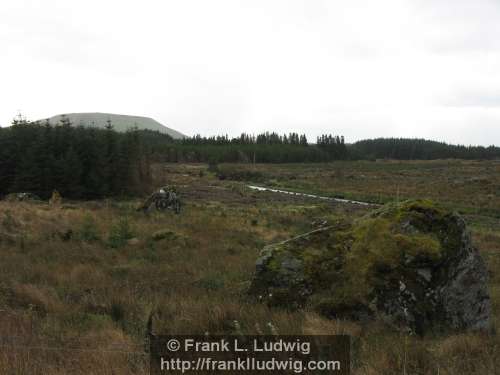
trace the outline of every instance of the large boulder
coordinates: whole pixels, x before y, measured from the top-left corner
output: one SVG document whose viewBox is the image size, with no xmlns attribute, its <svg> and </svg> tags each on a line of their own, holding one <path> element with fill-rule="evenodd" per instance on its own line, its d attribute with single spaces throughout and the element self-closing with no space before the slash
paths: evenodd
<svg viewBox="0 0 500 375">
<path fill-rule="evenodd" d="M 444 209 L 428 201 L 419 200 L 387 205 L 354 222 L 338 222 L 283 242 L 265 247 L 256 263 L 256 272 L 249 291 L 270 304 L 294 308 L 308 306 L 331 318 L 363 319 L 380 318 L 403 329 L 420 334 L 431 331 L 487 330 L 491 328 L 491 306 L 487 286 L 487 269 L 476 248 L 472 246 L 470 234 L 463 219 L 457 214 Z"/>
</svg>

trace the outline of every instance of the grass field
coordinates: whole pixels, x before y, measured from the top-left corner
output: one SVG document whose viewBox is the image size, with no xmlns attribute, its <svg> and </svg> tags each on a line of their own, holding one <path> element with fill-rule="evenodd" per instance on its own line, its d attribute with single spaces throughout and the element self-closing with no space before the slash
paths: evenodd
<svg viewBox="0 0 500 375">
<path fill-rule="evenodd" d="M 203 165 L 155 165 L 156 185 L 171 183 L 177 185 L 185 204 L 182 214 L 152 212 L 148 215 L 134 211 L 140 200 L 76 202 L 65 202 L 62 206 L 34 203 L 0 202 L 0 353 L 0 374 L 149 374 L 145 343 L 147 320 L 152 316 L 154 333 L 282 333 L 313 334 L 346 333 L 353 336 L 353 374 L 496 374 L 500 365 L 499 339 L 495 336 L 465 333 L 443 337 L 414 337 L 393 331 L 380 322 L 363 325 L 356 322 L 327 320 L 308 310 L 290 311 L 271 309 L 248 299 L 245 294 L 260 250 L 264 245 L 283 240 L 311 229 L 311 223 L 317 219 L 354 218 L 365 214 L 370 208 L 249 190 L 245 186 L 245 180 L 269 186 L 376 202 L 419 197 L 432 198 L 464 213 L 473 233 L 474 240 L 488 264 L 495 322 L 500 308 L 500 163 L 455 161 L 411 162 L 347 162 L 307 165 L 220 165 L 219 170 L 226 178 L 221 181 Z"/>
<path fill-rule="evenodd" d="M 222 165 L 221 168 L 229 171 L 238 170 L 240 175 L 247 175 L 257 181 L 273 186 L 293 189 L 297 191 L 315 192 L 323 195 L 340 196 L 347 198 L 379 203 L 383 203 L 397 199 L 426 198 L 432 199 L 467 213 L 478 214 L 500 217 L 500 161 L 474 161 L 452 160 L 424 161 L 382 161 L 373 161 L 337 162 L 324 164 L 244 165 Z"/>
</svg>

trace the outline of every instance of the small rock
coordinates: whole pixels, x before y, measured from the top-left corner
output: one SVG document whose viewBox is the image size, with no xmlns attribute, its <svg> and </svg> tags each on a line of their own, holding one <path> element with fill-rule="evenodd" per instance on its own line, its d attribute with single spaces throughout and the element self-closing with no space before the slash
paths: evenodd
<svg viewBox="0 0 500 375">
<path fill-rule="evenodd" d="M 133 238 L 132 238 L 128 240 L 127 239 L 127 244 L 131 246 L 136 246 L 140 244 L 140 239 L 139 239 L 135 237 Z"/>
<path fill-rule="evenodd" d="M 421 268 L 423 269 L 419 269 L 416 271 L 418 275 L 420 275 L 426 282 L 430 282 L 432 277 L 432 273 L 431 269 L 427 268 Z"/>
<path fill-rule="evenodd" d="M 311 227 L 316 228 L 324 227 L 328 225 L 328 221 L 325 219 L 316 219 L 311 222 Z"/>
</svg>

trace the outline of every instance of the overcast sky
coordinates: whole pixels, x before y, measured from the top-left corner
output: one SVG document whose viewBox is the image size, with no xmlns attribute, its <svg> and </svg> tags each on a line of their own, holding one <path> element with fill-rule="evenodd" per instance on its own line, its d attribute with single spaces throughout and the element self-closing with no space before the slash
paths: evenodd
<svg viewBox="0 0 500 375">
<path fill-rule="evenodd" d="M 306 133 L 312 139 L 321 133 L 344 134 L 348 142 L 371 137 L 386 136 L 421 137 L 465 144 L 500 145 L 500 0 L 249 0 L 245 1 L 227 0 L 126 1 L 122 0 L 0 0 L 0 124 L 6 127 L 19 110 L 29 119 L 43 119 L 56 114 L 75 112 L 105 112 L 150 116 L 164 124 L 189 135 L 270 131 Z"/>
</svg>

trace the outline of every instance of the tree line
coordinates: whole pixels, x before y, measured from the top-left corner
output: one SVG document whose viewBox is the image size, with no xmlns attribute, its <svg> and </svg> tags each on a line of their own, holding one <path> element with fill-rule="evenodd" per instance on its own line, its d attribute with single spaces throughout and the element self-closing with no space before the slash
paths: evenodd
<svg viewBox="0 0 500 375">
<path fill-rule="evenodd" d="M 352 159 L 386 159 L 409 160 L 427 160 L 452 158 L 459 159 L 495 159 L 500 158 L 500 148 L 493 146 L 486 147 L 478 146 L 451 145 L 446 143 L 422 139 L 394 138 L 379 138 L 374 139 L 359 141 L 353 144 L 349 148 L 349 157 Z"/>
<path fill-rule="evenodd" d="M 315 162 L 324 162 L 347 158 L 347 148 L 344 142 L 344 137 L 331 135 L 324 135 L 318 139 L 319 143 L 315 145 L 309 143 L 305 134 L 291 133 L 281 135 L 275 132 L 266 132 L 255 135 L 244 133 L 237 137 L 230 138 L 226 135 L 207 137 L 197 135 L 179 140 L 174 140 L 154 148 L 157 159 L 167 162 L 239 162 L 272 163 Z"/>
<path fill-rule="evenodd" d="M 326 162 L 338 160 L 366 160 L 385 159 L 408 160 L 425 160 L 455 158 L 460 159 L 495 159 L 500 158 L 500 148 L 495 146 L 484 147 L 477 146 L 452 145 L 447 143 L 421 139 L 399 138 L 381 138 L 358 141 L 352 144 L 347 144 L 343 136 L 328 134 L 319 135 L 314 144 L 308 143 L 306 136 L 293 133 L 281 136 L 276 133 L 263 133 L 255 136 L 243 133 L 240 137 L 231 138 L 224 136 L 206 137 L 196 136 L 164 143 L 157 148 L 159 160 L 171 162 L 247 162 L 270 163 L 309 162 Z"/>
<path fill-rule="evenodd" d="M 150 154 L 144 146 L 140 132 L 136 130 L 120 133 L 114 131 L 111 122 L 104 129 L 73 127 L 65 117 L 56 127 L 49 124 L 31 123 L 22 119 L 14 121 L 11 127 L 0 129 L 0 196 L 12 192 L 30 192 L 44 198 L 49 197 L 55 189 L 64 197 L 89 199 L 109 196 L 138 194 L 150 189 L 151 180 L 150 163 Z"/>
<path fill-rule="evenodd" d="M 256 135 L 244 133 L 237 137 L 230 138 L 226 135 L 213 136 L 209 137 L 204 137 L 198 134 L 192 137 L 187 137 L 180 140 L 179 142 L 184 145 L 227 145 L 231 144 L 242 145 L 295 145 L 308 146 L 308 143 L 306 135 L 292 132 L 288 134 L 281 135 L 275 132 L 265 132 Z"/>
<path fill-rule="evenodd" d="M 11 127 L 0 129 L 0 196 L 13 192 L 28 191 L 47 198 L 55 188 L 64 196 L 71 198 L 99 198 L 109 196 L 141 194 L 151 189 L 152 178 L 150 168 L 151 162 L 200 162 L 213 163 L 230 162 L 263 163 L 326 162 L 338 160 L 365 160 L 382 159 L 421 160 L 451 158 L 470 159 L 500 159 L 500 147 L 491 147 L 454 145 L 421 139 L 383 138 L 359 141 L 353 144 L 347 144 L 343 136 L 328 134 L 318 136 L 315 143 L 309 143 L 305 134 L 291 133 L 281 135 L 275 132 L 267 132 L 255 135 L 244 133 L 237 137 L 220 136 L 206 137 L 199 135 L 175 140 L 171 136 L 156 131 L 132 129 L 124 133 L 116 132 L 109 121 L 105 129 L 74 126 L 64 116 L 57 125 L 36 122 L 32 123 L 21 118 L 14 121 Z"/>
</svg>

